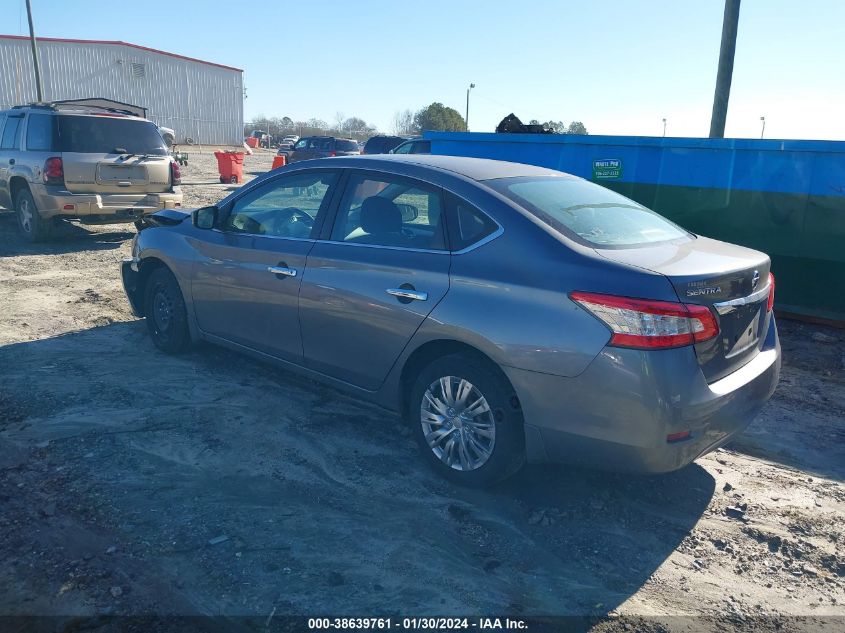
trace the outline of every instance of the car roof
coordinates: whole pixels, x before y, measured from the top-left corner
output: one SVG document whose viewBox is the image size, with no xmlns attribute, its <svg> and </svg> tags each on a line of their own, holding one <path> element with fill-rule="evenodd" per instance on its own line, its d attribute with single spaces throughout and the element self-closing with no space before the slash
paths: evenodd
<svg viewBox="0 0 845 633">
<path fill-rule="evenodd" d="M 350 167 L 363 163 L 373 163 L 386 162 L 412 164 L 452 172 L 474 180 L 479 181 L 510 177 L 541 176 L 569 176 L 563 172 L 541 167 L 519 163 L 480 158 L 453 156 L 416 154 L 381 154 L 377 155 L 367 155 L 338 158 L 319 159 L 322 164 L 329 162 L 344 162 Z"/>
</svg>

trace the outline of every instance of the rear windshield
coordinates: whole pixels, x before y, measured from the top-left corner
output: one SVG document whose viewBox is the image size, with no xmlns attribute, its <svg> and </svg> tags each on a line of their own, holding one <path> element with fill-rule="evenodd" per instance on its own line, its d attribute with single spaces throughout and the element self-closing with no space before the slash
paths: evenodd
<svg viewBox="0 0 845 633">
<path fill-rule="evenodd" d="M 513 201 L 550 226 L 562 233 L 592 246 L 605 247 L 625 247 L 691 237 L 689 233 L 658 214 L 629 199 L 603 187 L 578 178 L 546 176 L 496 179 L 485 183 Z"/>
<path fill-rule="evenodd" d="M 104 116 L 59 116 L 58 130 L 59 134 L 59 151 L 83 153 L 126 153 L 144 155 L 166 155 L 169 151 L 153 122 Z"/>
<path fill-rule="evenodd" d="M 358 151 L 359 149 L 357 142 L 350 140 L 336 140 L 336 151 Z"/>
</svg>

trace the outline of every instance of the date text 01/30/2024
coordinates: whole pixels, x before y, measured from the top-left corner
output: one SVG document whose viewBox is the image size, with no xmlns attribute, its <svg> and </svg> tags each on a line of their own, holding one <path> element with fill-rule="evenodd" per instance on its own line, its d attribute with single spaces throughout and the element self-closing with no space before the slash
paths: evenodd
<svg viewBox="0 0 845 633">
<path fill-rule="evenodd" d="M 308 618 L 308 630 L 329 630 L 333 629 L 360 630 L 467 630 L 473 629 L 482 630 L 524 630 L 528 628 L 527 622 L 521 619 L 501 618 L 459 618 L 435 617 L 382 618 L 375 617 L 371 618 Z"/>
</svg>

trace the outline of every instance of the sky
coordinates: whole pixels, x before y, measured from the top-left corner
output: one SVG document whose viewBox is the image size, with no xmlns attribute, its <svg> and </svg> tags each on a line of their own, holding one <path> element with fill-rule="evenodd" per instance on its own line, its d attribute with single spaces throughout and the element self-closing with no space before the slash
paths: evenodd
<svg viewBox="0 0 845 633">
<path fill-rule="evenodd" d="M 260 115 L 306 120 L 313 117 L 333 123 L 339 115 L 360 117 L 384 132 L 391 132 L 396 111 L 417 110 L 437 100 L 465 114 L 467 86 L 476 84 L 470 95 L 469 130 L 490 131 L 511 111 L 523 120 L 582 121 L 591 134 L 661 136 L 666 118 L 666 136 L 708 136 L 724 9 L 722 0 L 657 0 L 581 2 L 534 0 L 295 0 L 224 2 L 213 0 L 145 0 L 134 10 L 128 4 L 86 0 L 32 0 L 37 36 L 119 40 L 242 68 L 247 91 L 245 119 Z M 845 4 L 840 0 L 742 0 L 735 63 L 725 136 L 759 139 L 764 115 L 766 138 L 845 139 Z M 24 0 L 0 0 L 0 34 L 28 34 Z"/>
</svg>

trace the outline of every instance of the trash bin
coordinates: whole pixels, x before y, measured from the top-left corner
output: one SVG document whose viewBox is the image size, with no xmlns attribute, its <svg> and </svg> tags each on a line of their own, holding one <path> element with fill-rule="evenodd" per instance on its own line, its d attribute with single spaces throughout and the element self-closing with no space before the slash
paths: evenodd
<svg viewBox="0 0 845 633">
<path fill-rule="evenodd" d="M 271 170 L 274 170 L 278 168 L 286 165 L 286 159 L 285 155 L 278 155 L 274 157 L 272 165 Z"/>
<path fill-rule="evenodd" d="M 234 184 L 243 182 L 243 170 L 244 152 L 215 152 L 214 154 L 218 163 L 218 169 L 221 183 L 230 183 Z"/>
</svg>

